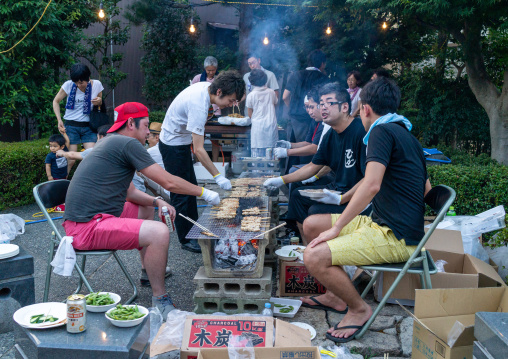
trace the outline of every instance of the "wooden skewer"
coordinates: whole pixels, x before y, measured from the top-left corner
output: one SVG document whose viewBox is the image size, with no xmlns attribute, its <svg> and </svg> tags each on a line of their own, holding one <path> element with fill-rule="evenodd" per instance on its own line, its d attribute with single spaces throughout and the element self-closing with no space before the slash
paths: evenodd
<svg viewBox="0 0 508 359">
<path fill-rule="evenodd" d="M 262 236 L 274 230 L 286 225 L 286 222 L 284 222 L 279 225 L 260 234 L 252 238 L 251 239 L 251 240 Z"/>
<path fill-rule="evenodd" d="M 215 234 L 211 231 L 205 227 L 188 217 L 184 215 L 181 213 L 178 214 L 181 216 L 201 229 L 207 232 L 208 232 L 214 236 L 218 238 L 220 238 L 219 236 Z"/>
</svg>

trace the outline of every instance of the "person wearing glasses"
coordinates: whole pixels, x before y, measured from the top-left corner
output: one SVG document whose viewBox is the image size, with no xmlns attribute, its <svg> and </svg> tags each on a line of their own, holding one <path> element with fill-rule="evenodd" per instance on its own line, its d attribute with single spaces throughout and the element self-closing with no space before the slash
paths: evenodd
<svg viewBox="0 0 508 359">
<path fill-rule="evenodd" d="M 308 244 L 302 225 L 309 215 L 327 213 L 342 213 L 357 188 L 365 173 L 365 165 L 366 147 L 363 143 L 363 139 L 366 133 L 360 118 L 355 118 L 350 115 L 350 97 L 347 91 L 337 83 L 323 85 L 319 92 L 320 98 L 320 110 L 323 122 L 332 128 L 325 134 L 317 152 L 310 163 L 293 173 L 281 177 L 277 177 L 265 180 L 264 187 L 280 187 L 285 184 L 306 180 L 316 175 L 327 165 L 335 174 L 335 180 L 328 185 L 307 187 L 300 187 L 291 194 L 289 202 L 287 218 L 296 222 L 304 243 Z M 300 191 L 307 189 L 323 189 L 324 194 L 322 198 L 314 199 L 303 196 Z M 365 208 L 364 212 L 368 214 L 369 208 Z"/>
</svg>

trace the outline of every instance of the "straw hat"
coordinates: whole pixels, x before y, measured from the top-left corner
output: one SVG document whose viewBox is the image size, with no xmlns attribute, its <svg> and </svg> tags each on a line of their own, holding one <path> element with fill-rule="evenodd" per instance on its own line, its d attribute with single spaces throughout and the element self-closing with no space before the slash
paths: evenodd
<svg viewBox="0 0 508 359">
<path fill-rule="evenodd" d="M 162 129 L 162 124 L 158 122 L 152 122 L 149 127 L 150 132 L 153 133 L 160 134 L 160 133 Z"/>
</svg>

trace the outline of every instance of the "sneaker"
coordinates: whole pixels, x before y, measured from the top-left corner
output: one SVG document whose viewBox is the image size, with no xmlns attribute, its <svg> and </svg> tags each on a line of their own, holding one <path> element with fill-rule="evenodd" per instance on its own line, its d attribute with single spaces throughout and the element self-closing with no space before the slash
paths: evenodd
<svg viewBox="0 0 508 359">
<path fill-rule="evenodd" d="M 150 283 L 145 269 L 142 269 L 141 274 L 140 282 L 142 287 L 150 287 L 151 285 Z M 165 278 L 166 278 L 172 275 L 172 273 L 170 267 L 166 267 L 165 274 Z"/>
<path fill-rule="evenodd" d="M 152 306 L 158 308 L 163 318 L 163 321 L 166 321 L 168 313 L 176 309 L 168 293 L 165 294 L 157 297 L 153 296 L 152 297 Z"/>
<path fill-rule="evenodd" d="M 184 251 L 185 250 L 195 253 L 201 253 L 201 248 L 195 239 L 193 239 L 187 243 L 181 245 L 181 247 Z"/>
</svg>

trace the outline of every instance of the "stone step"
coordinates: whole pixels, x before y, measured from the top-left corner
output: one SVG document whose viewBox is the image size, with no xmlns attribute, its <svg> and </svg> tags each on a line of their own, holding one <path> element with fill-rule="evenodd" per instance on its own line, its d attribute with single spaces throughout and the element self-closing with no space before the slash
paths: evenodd
<svg viewBox="0 0 508 359">
<path fill-rule="evenodd" d="M 477 312 L 475 315 L 475 319 L 474 336 L 488 351 L 494 358 L 506 358 L 506 354 L 508 351 L 508 313 L 492 312 Z"/>
<path fill-rule="evenodd" d="M 234 314 L 248 313 L 251 314 L 260 314 L 264 307 L 265 303 L 269 302 L 271 296 L 261 299 L 247 299 L 239 297 L 233 298 L 221 298 L 199 297 L 194 294 L 194 301 L 196 305 L 193 311 L 198 314 L 212 314 L 216 312 L 223 312 L 229 315 Z"/>
<path fill-rule="evenodd" d="M 272 268 L 263 268 L 263 274 L 261 278 L 209 278 L 206 274 L 204 266 L 200 267 L 193 280 L 197 286 L 194 296 L 196 297 L 219 298 L 224 297 L 237 297 L 254 299 L 265 298 L 270 298 L 272 287 Z"/>
</svg>

